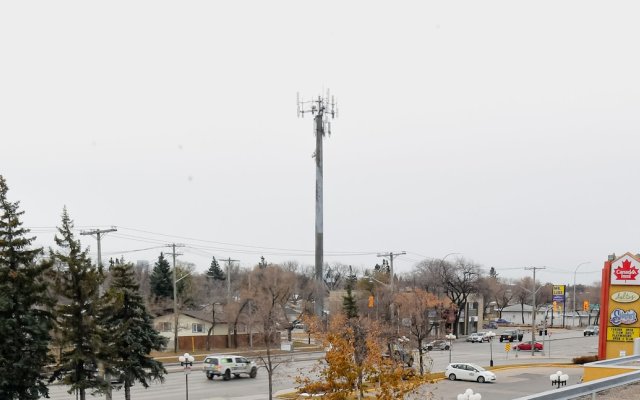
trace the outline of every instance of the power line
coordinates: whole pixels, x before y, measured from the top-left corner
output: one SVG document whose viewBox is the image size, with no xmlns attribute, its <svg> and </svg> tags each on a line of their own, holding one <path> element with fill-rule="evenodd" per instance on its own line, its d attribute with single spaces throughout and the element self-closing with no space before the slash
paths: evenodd
<svg viewBox="0 0 640 400">
<path fill-rule="evenodd" d="M 147 243 L 160 245 L 166 243 L 166 240 L 146 236 L 134 235 L 122 233 L 122 229 L 170 238 L 175 238 L 186 239 L 198 242 L 220 244 L 227 246 L 232 246 L 243 247 L 257 250 L 234 249 L 234 248 L 214 246 L 192 245 L 190 247 L 211 250 L 215 250 L 223 252 L 232 252 L 238 254 L 262 254 L 286 256 L 296 256 L 305 257 L 314 255 L 313 250 L 306 250 L 263 246 L 249 245 L 209 240 L 177 235 L 167 234 L 127 227 L 117 226 L 119 230 L 117 234 L 111 235 L 116 238 Z M 339 250 L 335 251 L 328 251 L 323 254 L 330 257 L 376 255 L 376 251 L 352 251 Z M 58 228 L 53 227 L 46 227 L 54 230 Z M 263 250 L 275 250 L 269 252 Z M 111 253 L 120 253 L 116 251 Z"/>
<path fill-rule="evenodd" d="M 103 254 L 108 255 L 123 254 L 139 252 L 145 251 L 162 248 L 167 247 L 165 246 L 153 246 L 155 247 L 150 247 L 139 249 L 115 251 L 106 252 Z"/>
</svg>

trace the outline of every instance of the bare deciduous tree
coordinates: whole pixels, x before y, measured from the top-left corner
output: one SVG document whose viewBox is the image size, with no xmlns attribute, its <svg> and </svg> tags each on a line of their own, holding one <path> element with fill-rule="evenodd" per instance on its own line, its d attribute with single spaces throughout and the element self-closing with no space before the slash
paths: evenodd
<svg viewBox="0 0 640 400">
<path fill-rule="evenodd" d="M 436 296 L 421 289 L 417 289 L 411 292 L 404 292 L 397 295 L 396 300 L 410 320 L 410 325 L 409 330 L 412 337 L 416 339 L 419 353 L 420 375 L 424 374 L 423 353 L 423 342 L 431 332 L 433 328 L 440 318 L 438 310 L 442 305 Z"/>
<path fill-rule="evenodd" d="M 455 323 L 453 327 L 453 333 L 458 334 L 458 322 L 470 295 L 477 292 L 477 282 L 481 275 L 480 266 L 463 258 L 458 258 L 455 262 L 431 261 L 426 264 L 429 274 L 435 280 L 437 285 L 456 307 L 455 316 Z"/>
<path fill-rule="evenodd" d="M 269 399 L 272 399 L 273 387 L 273 373 L 280 364 L 273 359 L 272 351 L 277 343 L 281 328 L 289 324 L 285 312 L 285 306 L 291 297 L 295 283 L 295 274 L 285 270 L 274 264 L 261 269 L 255 269 L 251 272 L 252 276 L 252 282 L 255 282 L 251 296 L 252 303 L 255 307 L 255 319 L 261 323 L 266 351 L 266 355 L 259 357 L 267 372 L 269 385 Z"/>
</svg>

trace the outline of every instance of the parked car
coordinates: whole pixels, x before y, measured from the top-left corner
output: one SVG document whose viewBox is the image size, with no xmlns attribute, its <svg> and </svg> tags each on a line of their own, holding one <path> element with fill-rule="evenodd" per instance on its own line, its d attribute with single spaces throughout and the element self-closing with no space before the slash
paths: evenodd
<svg viewBox="0 0 640 400">
<path fill-rule="evenodd" d="M 423 349 L 429 351 L 436 349 L 434 350 L 449 350 L 450 348 L 449 342 L 444 340 L 435 340 L 430 342 L 423 346 Z"/>
<path fill-rule="evenodd" d="M 387 352 L 383 353 L 383 357 L 389 357 L 405 366 L 412 367 L 414 362 L 414 358 L 411 351 L 405 349 L 405 348 L 394 343 L 389 343 Z"/>
<path fill-rule="evenodd" d="M 520 351 L 531 351 L 531 342 L 524 342 L 518 344 L 514 346 L 514 349 Z M 539 342 L 535 342 L 535 346 L 534 344 L 535 350 L 533 351 L 542 351 L 543 349 L 543 344 Z"/>
<path fill-rule="evenodd" d="M 454 364 L 449 364 L 445 370 L 445 376 L 450 380 L 454 381 L 458 379 L 464 380 L 475 381 L 480 383 L 496 381 L 496 375 L 492 372 L 486 370 L 478 365 L 470 363 L 452 363 Z"/>
<path fill-rule="evenodd" d="M 482 328 L 485 329 L 498 329 L 498 325 L 496 322 L 492 321 L 487 323 L 486 323 L 482 325 Z"/>
<path fill-rule="evenodd" d="M 584 336 L 589 336 L 598 335 L 599 333 L 599 326 L 595 325 L 589 325 L 591 326 L 587 326 L 583 332 Z"/>
<path fill-rule="evenodd" d="M 216 376 L 221 376 L 225 381 L 231 379 L 231 375 L 237 378 L 239 378 L 241 374 L 245 374 L 254 379 L 257 375 L 257 366 L 255 362 L 249 360 L 242 356 L 230 355 L 209 355 L 205 357 L 203 370 L 209 380 L 211 380 Z"/>
<path fill-rule="evenodd" d="M 511 330 L 505 330 L 500 336 L 499 341 L 501 342 L 505 341 L 512 342 L 515 340 L 517 340 L 521 342 L 523 339 L 523 332 L 517 329 L 513 329 Z"/>
<path fill-rule="evenodd" d="M 494 322 L 499 325 L 508 325 L 512 324 L 508 321 L 504 319 L 500 318 L 501 319 L 496 319 Z"/>
<path fill-rule="evenodd" d="M 479 334 L 477 333 L 471 333 L 466 339 L 467 342 L 472 342 L 472 343 L 476 341 L 476 337 L 477 338 Z"/>
<path fill-rule="evenodd" d="M 486 334 L 489 332 L 482 331 L 480 333 L 479 331 L 474 339 L 474 342 L 480 343 L 489 341 L 489 336 Z"/>
<path fill-rule="evenodd" d="M 545 324 L 542 324 L 538 325 L 537 329 L 539 336 L 547 335 L 548 333 L 548 328 Z"/>
</svg>

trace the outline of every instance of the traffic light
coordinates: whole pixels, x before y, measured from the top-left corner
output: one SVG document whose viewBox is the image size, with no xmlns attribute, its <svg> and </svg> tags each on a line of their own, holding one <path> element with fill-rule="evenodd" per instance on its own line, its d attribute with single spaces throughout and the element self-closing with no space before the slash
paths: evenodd
<svg viewBox="0 0 640 400">
<path fill-rule="evenodd" d="M 553 311 L 557 311 L 558 310 L 557 305 L 557 301 L 553 301 Z"/>
<path fill-rule="evenodd" d="M 583 303 L 583 311 L 589 311 L 589 302 L 588 300 L 584 300 Z"/>
<path fill-rule="evenodd" d="M 370 295 L 368 301 L 368 306 L 369 308 L 373 308 L 374 306 L 374 296 L 372 295 Z"/>
</svg>

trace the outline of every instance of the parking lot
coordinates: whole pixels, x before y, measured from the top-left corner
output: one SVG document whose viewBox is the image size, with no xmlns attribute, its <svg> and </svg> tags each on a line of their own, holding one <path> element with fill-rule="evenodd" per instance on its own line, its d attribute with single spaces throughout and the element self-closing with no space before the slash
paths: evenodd
<svg viewBox="0 0 640 400">
<path fill-rule="evenodd" d="M 506 369 L 499 369 L 492 371 L 498 376 L 495 383 L 481 383 L 466 381 L 451 381 L 444 379 L 433 384 L 423 386 L 420 391 L 414 398 L 425 398 L 430 392 L 433 400 L 446 400 L 455 399 L 458 394 L 463 394 L 467 388 L 472 389 L 474 393 L 480 393 L 483 399 L 496 400 L 509 400 L 531 394 L 553 389 L 549 377 L 560 368 L 556 366 L 528 366 L 524 367 L 510 367 Z M 583 373 L 583 367 L 563 367 L 562 372 L 569 375 L 568 386 L 579 382 Z"/>
</svg>

